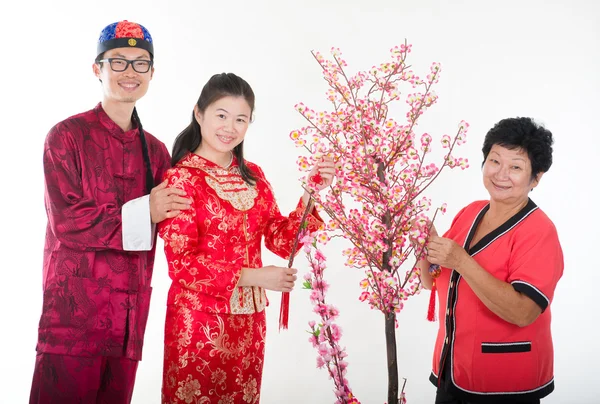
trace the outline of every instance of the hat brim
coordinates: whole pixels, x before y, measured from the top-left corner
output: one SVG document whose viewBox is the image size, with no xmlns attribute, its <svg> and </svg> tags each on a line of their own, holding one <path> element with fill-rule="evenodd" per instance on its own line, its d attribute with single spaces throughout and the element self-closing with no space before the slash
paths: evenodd
<svg viewBox="0 0 600 404">
<path fill-rule="evenodd" d="M 97 47 L 97 56 L 109 50 L 117 48 L 140 48 L 146 50 L 150 53 L 151 57 L 154 57 L 153 44 L 143 39 L 137 38 L 115 38 L 99 43 Z"/>
</svg>

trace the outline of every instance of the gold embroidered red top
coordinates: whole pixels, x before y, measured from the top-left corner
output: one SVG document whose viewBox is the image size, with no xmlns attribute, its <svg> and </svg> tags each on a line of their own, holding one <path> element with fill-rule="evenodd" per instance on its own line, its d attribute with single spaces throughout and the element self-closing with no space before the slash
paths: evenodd
<svg viewBox="0 0 600 404">
<path fill-rule="evenodd" d="M 259 268 L 263 266 L 261 259 L 261 241 L 264 236 L 266 248 L 284 259 L 289 258 L 305 207 L 301 199 L 294 211 L 287 218 L 280 213 L 271 187 L 260 168 L 253 163 L 245 162 L 257 177 L 256 185 L 250 186 L 242 180 L 236 158 L 228 168 L 221 167 L 197 155 L 190 153 L 165 174 L 169 186 L 183 189 L 193 201 L 190 209 L 181 212 L 177 217 L 163 221 L 159 227 L 159 236 L 164 239 L 164 245 L 170 276 L 173 281 L 168 297 L 168 304 L 184 304 L 195 310 L 219 313 L 246 314 L 262 311 L 268 303 L 265 292 L 261 287 L 237 287 L 242 267 Z M 309 232 L 315 232 L 322 224 L 322 220 L 314 209 L 307 218 Z"/>
</svg>

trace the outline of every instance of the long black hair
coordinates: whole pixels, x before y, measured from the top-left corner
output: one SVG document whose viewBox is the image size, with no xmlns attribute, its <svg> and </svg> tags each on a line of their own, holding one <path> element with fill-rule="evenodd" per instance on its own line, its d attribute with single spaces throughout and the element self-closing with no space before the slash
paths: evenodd
<svg viewBox="0 0 600 404">
<path fill-rule="evenodd" d="M 255 104 L 255 96 L 253 91 L 249 84 L 243 79 L 232 73 L 222 73 L 213 75 L 205 85 L 202 90 L 196 105 L 199 112 L 203 114 L 208 106 L 222 98 L 228 96 L 234 96 L 243 97 L 250 107 L 252 116 Z M 202 139 L 201 129 L 196 119 L 193 110 L 190 124 L 176 137 L 173 147 L 171 161 L 171 165 L 174 166 L 189 152 L 193 152 L 200 146 Z M 257 178 L 250 168 L 246 164 L 243 155 L 243 141 L 232 150 L 237 159 L 240 173 L 244 181 L 250 185 L 254 184 Z"/>
<path fill-rule="evenodd" d="M 143 129 L 141 121 L 137 112 L 136 108 L 134 107 L 132 116 L 133 120 L 137 123 L 139 135 L 141 142 L 145 169 L 146 185 L 146 192 L 149 194 L 154 186 L 154 181 L 149 154 L 145 133 Z"/>
</svg>

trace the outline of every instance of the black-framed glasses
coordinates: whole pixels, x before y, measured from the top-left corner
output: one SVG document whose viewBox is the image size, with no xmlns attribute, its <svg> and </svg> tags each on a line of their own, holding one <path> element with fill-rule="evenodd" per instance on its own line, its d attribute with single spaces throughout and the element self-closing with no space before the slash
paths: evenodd
<svg viewBox="0 0 600 404">
<path fill-rule="evenodd" d="M 104 62 L 108 62 L 112 70 L 116 72 L 122 72 L 126 70 L 131 63 L 133 70 L 139 73 L 147 73 L 153 65 L 153 61 L 149 60 L 140 59 L 134 60 L 130 60 L 122 58 L 108 58 L 104 59 L 98 60 L 98 63 Z"/>
</svg>

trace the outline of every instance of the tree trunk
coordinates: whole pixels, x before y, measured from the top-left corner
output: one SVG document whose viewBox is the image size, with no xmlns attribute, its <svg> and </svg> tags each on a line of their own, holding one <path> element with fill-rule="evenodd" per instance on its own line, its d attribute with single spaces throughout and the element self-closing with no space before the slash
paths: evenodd
<svg viewBox="0 0 600 404">
<path fill-rule="evenodd" d="M 399 385 L 397 359 L 397 348 L 395 332 L 395 327 L 396 313 L 393 311 L 389 313 L 385 313 L 385 328 L 388 374 L 388 404 L 397 404 L 399 395 Z M 391 272 L 389 261 L 392 256 L 393 240 L 391 237 L 383 240 L 389 249 L 383 253 L 382 262 L 382 267 L 384 271 Z M 384 163 L 378 160 L 377 177 L 382 184 L 386 184 L 385 169 Z M 392 215 L 388 210 L 382 217 L 382 222 L 387 229 L 390 230 L 392 221 Z"/>
<path fill-rule="evenodd" d="M 385 314 L 385 331 L 387 355 L 388 379 L 388 398 L 387 400 L 388 404 L 397 404 L 399 395 L 399 385 L 397 357 L 397 351 L 395 329 L 395 324 L 396 314 L 393 312 Z"/>
</svg>

